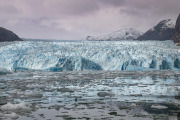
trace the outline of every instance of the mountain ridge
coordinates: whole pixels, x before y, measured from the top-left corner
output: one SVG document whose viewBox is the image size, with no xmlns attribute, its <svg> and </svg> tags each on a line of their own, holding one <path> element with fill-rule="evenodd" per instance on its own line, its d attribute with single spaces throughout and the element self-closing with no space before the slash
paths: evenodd
<svg viewBox="0 0 180 120">
<path fill-rule="evenodd" d="M 5 42 L 18 41 L 24 41 L 17 36 L 19 35 L 17 35 L 13 32 L 2 27 L 0 27 L 0 42 Z"/>
<path fill-rule="evenodd" d="M 113 41 L 128 40 L 133 40 L 137 38 L 139 36 L 143 34 L 144 33 L 140 31 L 133 28 L 127 28 L 129 29 L 125 28 L 127 29 L 122 29 L 118 30 L 106 35 L 100 36 L 87 36 L 86 40 L 91 41 Z"/>
<path fill-rule="evenodd" d="M 175 29 L 174 42 L 176 43 L 180 43 L 180 13 L 177 19 Z"/>
<path fill-rule="evenodd" d="M 166 19 L 168 20 L 163 20 L 157 24 L 157 25 L 150 29 L 141 36 L 136 39 L 138 40 L 169 40 L 173 39 L 174 34 L 175 30 L 175 21 L 171 19 Z"/>
</svg>

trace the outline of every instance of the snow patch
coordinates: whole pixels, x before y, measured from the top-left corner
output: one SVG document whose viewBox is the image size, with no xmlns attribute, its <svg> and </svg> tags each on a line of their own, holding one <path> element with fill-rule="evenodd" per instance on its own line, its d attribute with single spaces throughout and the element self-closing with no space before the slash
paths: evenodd
<svg viewBox="0 0 180 120">
<path fill-rule="evenodd" d="M 175 28 L 175 25 L 176 21 L 171 19 L 166 20 L 164 22 L 164 24 L 163 28 Z"/>
</svg>

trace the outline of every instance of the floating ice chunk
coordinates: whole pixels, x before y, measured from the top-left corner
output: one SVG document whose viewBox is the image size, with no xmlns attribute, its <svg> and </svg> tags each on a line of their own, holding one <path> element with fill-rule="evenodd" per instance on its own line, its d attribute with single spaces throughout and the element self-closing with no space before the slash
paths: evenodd
<svg viewBox="0 0 180 120">
<path fill-rule="evenodd" d="M 16 119 L 20 117 L 15 113 L 13 112 L 10 114 L 5 114 L 4 116 L 8 117 L 12 119 Z"/>
<path fill-rule="evenodd" d="M 151 108 L 158 109 L 167 109 L 168 107 L 161 105 L 152 105 Z"/>
<path fill-rule="evenodd" d="M 129 106 L 134 107 L 138 106 L 134 103 L 133 103 Z"/>
<path fill-rule="evenodd" d="M 25 93 L 19 89 L 13 89 L 13 90 L 6 92 L 8 93 L 12 96 L 23 95 Z"/>
<path fill-rule="evenodd" d="M 5 115 L 2 113 L 0 113 L 0 117 L 3 117 Z"/>
<path fill-rule="evenodd" d="M 32 88 L 30 89 L 35 88 L 42 88 L 40 89 L 47 87 L 45 85 L 41 84 L 29 84 L 25 87 Z"/>
<path fill-rule="evenodd" d="M 10 73 L 6 68 L 0 68 L 0 75 L 2 75 Z"/>
<path fill-rule="evenodd" d="M 19 89 L 14 89 L 10 91 L 8 91 L 8 93 L 13 94 L 17 94 L 22 91 Z"/>
<path fill-rule="evenodd" d="M 11 76 L 16 77 L 29 77 L 33 76 L 33 74 L 29 72 L 19 72 L 11 74 Z"/>
<path fill-rule="evenodd" d="M 4 68 L 0 68 L 0 71 L 3 72 L 8 72 L 8 70 Z"/>
<path fill-rule="evenodd" d="M 5 111 L 11 112 L 10 111 L 18 113 L 16 112 L 29 112 L 33 109 L 31 109 L 31 105 L 26 103 L 22 103 L 16 104 L 7 103 L 7 104 L 0 107 L 0 110 Z"/>
<path fill-rule="evenodd" d="M 43 97 L 43 94 L 39 91 L 27 91 L 23 93 L 25 94 L 24 95 L 28 97 L 34 97 L 39 98 Z"/>
</svg>

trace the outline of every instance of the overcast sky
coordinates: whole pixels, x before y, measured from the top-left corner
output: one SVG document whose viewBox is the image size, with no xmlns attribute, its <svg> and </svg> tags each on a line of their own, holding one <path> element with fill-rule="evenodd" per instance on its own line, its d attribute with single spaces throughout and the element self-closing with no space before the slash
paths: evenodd
<svg viewBox="0 0 180 120">
<path fill-rule="evenodd" d="M 82 39 L 89 35 L 93 35 L 93 36 L 106 34 L 124 28 L 135 28 L 144 32 L 162 20 L 167 19 L 176 19 L 180 11 L 180 0 L 0 0 L 0 26 L 4 27 L 16 33 L 19 37 L 28 38 L 37 38 L 42 39 L 75 40 Z"/>
</svg>

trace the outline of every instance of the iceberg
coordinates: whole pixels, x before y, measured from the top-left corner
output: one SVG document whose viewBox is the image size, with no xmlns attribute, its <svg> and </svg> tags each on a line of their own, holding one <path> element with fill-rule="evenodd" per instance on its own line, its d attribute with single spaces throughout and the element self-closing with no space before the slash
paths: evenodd
<svg viewBox="0 0 180 120">
<path fill-rule="evenodd" d="M 29 70 L 52 71 L 73 71 L 96 70 L 125 70 L 129 71 L 134 70 L 132 71 L 140 70 L 138 71 L 151 70 L 180 70 L 180 51 L 179 47 L 175 45 L 172 41 L 168 41 L 88 41 L 66 42 L 46 42 L 40 41 L 36 42 L 28 41 L 17 42 L 0 47 L 0 67 L 9 71 L 25 71 Z"/>
<path fill-rule="evenodd" d="M 11 73 L 9 72 L 11 71 L 9 71 L 5 68 L 1 68 L 0 66 L 0 75 L 3 75 Z"/>
</svg>

